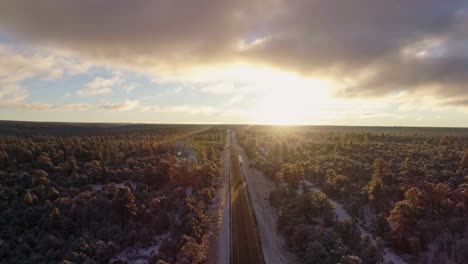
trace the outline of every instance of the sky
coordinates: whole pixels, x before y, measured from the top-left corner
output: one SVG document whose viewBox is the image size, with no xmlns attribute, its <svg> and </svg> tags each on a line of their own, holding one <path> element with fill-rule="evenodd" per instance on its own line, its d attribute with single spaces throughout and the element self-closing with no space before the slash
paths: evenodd
<svg viewBox="0 0 468 264">
<path fill-rule="evenodd" d="M 468 2 L 463 0 L 356 0 L 352 1 L 332 0 L 139 0 L 132 1 L 121 0 L 0 0 L 0 120 L 144 123 L 225 123 L 316 125 L 425 126 L 468 127 Z"/>
</svg>

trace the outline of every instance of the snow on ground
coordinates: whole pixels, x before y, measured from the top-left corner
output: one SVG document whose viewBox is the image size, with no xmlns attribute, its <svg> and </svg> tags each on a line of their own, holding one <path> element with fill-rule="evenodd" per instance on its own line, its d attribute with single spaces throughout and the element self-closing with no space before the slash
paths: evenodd
<svg viewBox="0 0 468 264">
<path fill-rule="evenodd" d="M 396 264 L 406 264 L 407 262 L 393 252 L 393 250 L 388 247 L 384 247 L 384 255 L 383 253 L 384 264 L 390 261 Z M 347 213 L 342 204 L 333 200 L 329 198 L 334 207 L 336 217 L 337 215 L 337 220 L 342 221 L 349 218 L 353 218 Z M 361 237 L 368 236 L 373 244 L 376 245 L 376 239 L 371 233 L 364 229 L 364 226 L 361 221 L 357 221 L 357 225 L 361 233 Z M 304 180 L 304 184 L 310 188 L 311 190 L 321 192 L 320 188 L 315 187 L 314 184 L 307 180 Z"/>
<path fill-rule="evenodd" d="M 193 186 L 190 186 L 184 190 L 186 191 L 186 196 L 188 197 L 192 196 L 193 192 Z"/>
<path fill-rule="evenodd" d="M 375 214 L 372 213 L 369 205 L 366 205 L 362 207 L 363 214 L 361 218 L 363 221 L 364 226 L 369 226 L 376 221 Z"/>
<path fill-rule="evenodd" d="M 105 185 L 103 184 L 93 184 L 91 185 L 92 187 L 95 191 L 102 190 Z"/>
<path fill-rule="evenodd" d="M 286 250 L 284 240 L 279 234 L 276 227 L 277 219 L 275 211 L 270 205 L 268 201 L 268 193 L 274 189 L 274 184 L 260 172 L 249 167 L 250 162 L 242 149 L 234 138 L 232 144 L 243 158 L 244 161 L 242 170 L 247 184 L 249 194 L 256 217 L 258 225 L 260 238 L 263 252 L 266 263 L 271 264 L 294 263 L 298 263 L 295 256 Z"/>
<path fill-rule="evenodd" d="M 342 204 L 338 203 L 334 201 L 332 201 L 332 202 L 334 206 L 335 213 L 338 221 L 344 221 L 346 219 L 350 218 L 350 215 L 347 213 Z"/>
<path fill-rule="evenodd" d="M 336 216 L 338 221 L 343 221 L 346 219 L 351 218 L 351 216 L 347 213 L 342 204 L 339 203 L 329 198 L 330 201 L 334 207 L 335 213 Z M 307 180 L 304 180 L 303 183 L 304 184 L 311 190 L 315 192 L 321 192 L 321 189 L 318 188 L 314 186 L 314 184 Z"/>
<path fill-rule="evenodd" d="M 448 241 L 453 241 L 453 237 L 452 237 L 446 233 L 443 233 L 443 234 L 437 237 L 433 242 L 428 245 L 426 250 L 422 253 L 421 254 L 419 258 L 421 263 L 435 264 L 439 263 L 450 264 L 455 264 L 455 261 L 454 261 L 450 258 L 449 257 L 446 250 L 438 248 L 440 247 L 438 246 L 445 245 L 446 245 Z"/>
<path fill-rule="evenodd" d="M 129 264 L 145 264 L 148 262 L 148 258 L 153 255 L 158 254 L 160 245 L 163 240 L 168 236 L 168 232 L 155 237 L 152 242 L 150 246 L 142 247 L 134 247 L 125 249 L 112 259 L 111 261 L 121 260 L 122 261 Z"/>
<path fill-rule="evenodd" d="M 229 148 L 225 148 L 222 154 L 223 162 L 223 173 L 219 181 L 220 186 L 212 204 L 208 210 L 210 213 L 212 221 L 211 230 L 207 255 L 207 263 L 229 264 L 230 237 L 229 218 L 230 199 L 229 192 L 230 155 L 230 151 Z M 229 145 L 229 135 L 226 138 L 226 145 Z"/>
<path fill-rule="evenodd" d="M 392 262 L 390 263 L 397 264 L 406 264 L 407 262 L 393 252 L 394 251 L 387 247 L 384 248 L 384 253 L 383 258 L 385 263 Z"/>
<path fill-rule="evenodd" d="M 135 183 L 131 181 L 126 181 L 128 182 L 116 183 L 115 184 L 118 188 L 122 188 L 126 186 L 127 183 L 131 185 L 133 189 L 136 189 L 136 183 Z M 107 185 L 105 184 L 91 184 L 92 188 L 96 191 L 101 190 Z"/>
</svg>

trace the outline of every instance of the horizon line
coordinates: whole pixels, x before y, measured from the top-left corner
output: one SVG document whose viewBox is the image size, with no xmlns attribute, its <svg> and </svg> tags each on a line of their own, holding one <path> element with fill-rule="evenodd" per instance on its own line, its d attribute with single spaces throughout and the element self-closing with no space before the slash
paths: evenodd
<svg viewBox="0 0 468 264">
<path fill-rule="evenodd" d="M 468 129 L 468 127 L 446 126 L 422 126 L 386 125 L 359 125 L 333 124 L 320 124 L 322 125 L 314 124 L 274 124 L 252 123 L 177 123 L 143 122 L 109 122 L 103 121 L 99 122 L 87 121 L 48 121 L 26 120 L 0 120 L 0 123 L 5 123 L 9 122 L 14 123 L 41 123 L 48 124 L 46 123 L 61 124 L 87 124 L 128 125 L 181 125 L 220 126 L 260 126 L 283 127 L 345 127 L 378 128 L 440 128 L 463 129 Z"/>
</svg>

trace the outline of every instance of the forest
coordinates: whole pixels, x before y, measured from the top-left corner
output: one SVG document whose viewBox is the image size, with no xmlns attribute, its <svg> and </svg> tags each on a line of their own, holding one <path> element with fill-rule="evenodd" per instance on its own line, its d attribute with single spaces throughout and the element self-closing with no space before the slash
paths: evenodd
<svg viewBox="0 0 468 264">
<path fill-rule="evenodd" d="M 401 257 L 408 263 L 468 263 L 468 129 L 423 128 L 335 127 L 292 127 L 246 126 L 237 129 L 238 138 L 249 158 L 253 161 L 250 165 L 263 172 L 270 181 L 274 182 L 275 189 L 269 193 L 268 199 L 278 217 L 277 228 L 289 249 L 303 263 L 392 263 L 390 252 Z M 335 213 L 340 204 L 350 216 L 344 219 Z"/>
<path fill-rule="evenodd" d="M 263 173 L 275 185 L 266 197 L 276 216 L 276 230 L 285 241 L 286 248 L 302 263 L 340 263 L 344 264 L 399 263 L 436 263 L 461 264 L 468 261 L 468 129 L 434 128 L 241 126 L 86 124 L 2 122 L 0 130 L 0 263 L 116 263 L 209 263 L 209 247 L 215 198 L 219 193 L 223 171 L 223 154 L 227 129 L 233 130 L 248 159 L 250 167 Z M 258 177 L 246 173 L 243 177 Z"/>
<path fill-rule="evenodd" d="M 44 124 L 4 122 L 0 131 L 0 263 L 127 263 L 132 252 L 145 247 L 148 263 L 203 263 L 206 259 L 207 237 L 209 207 L 216 192 L 221 169 L 220 161 L 225 129 L 200 126 L 160 125 L 148 125 Z"/>
</svg>

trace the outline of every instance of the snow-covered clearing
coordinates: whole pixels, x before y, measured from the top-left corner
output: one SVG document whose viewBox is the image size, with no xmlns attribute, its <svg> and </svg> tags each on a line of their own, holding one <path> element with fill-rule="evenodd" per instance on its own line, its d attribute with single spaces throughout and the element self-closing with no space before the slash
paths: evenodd
<svg viewBox="0 0 468 264">
<path fill-rule="evenodd" d="M 277 219 L 275 211 L 270 205 L 268 201 L 268 193 L 274 189 L 274 184 L 260 172 L 249 167 L 250 162 L 234 136 L 232 145 L 243 158 L 242 170 L 246 181 L 249 194 L 255 214 L 258 225 L 260 238 L 263 252 L 266 264 L 298 263 L 294 255 L 286 250 L 284 241 L 277 231 Z"/>
<path fill-rule="evenodd" d="M 119 183 L 113 183 L 117 186 L 115 187 L 121 188 L 125 187 L 127 184 L 127 183 L 131 185 L 134 190 L 136 189 L 136 183 L 129 181 L 125 182 Z M 93 184 L 90 186 L 96 191 L 101 190 L 108 184 Z"/>
<path fill-rule="evenodd" d="M 113 261 L 120 260 L 126 263 L 131 264 L 146 264 L 150 256 L 158 254 L 160 245 L 163 240 L 168 236 L 168 232 L 155 237 L 151 245 L 144 247 L 136 247 L 128 248 L 122 251 L 116 256 L 111 260 Z"/>
<path fill-rule="evenodd" d="M 383 253 L 384 264 L 391 261 L 395 264 L 406 264 L 407 262 L 402 259 L 402 258 L 395 254 L 393 250 L 387 247 L 384 247 L 384 255 Z M 349 218 L 353 218 L 347 213 L 342 204 L 333 200 L 329 198 L 334 207 L 336 217 L 338 221 L 342 221 Z M 361 237 L 368 236 L 373 244 L 376 245 L 376 238 L 369 232 L 364 229 L 364 225 L 361 221 L 357 221 L 357 225 L 361 233 Z M 317 192 L 321 192 L 321 190 L 308 180 L 304 180 L 304 184 L 312 190 Z"/>
</svg>

